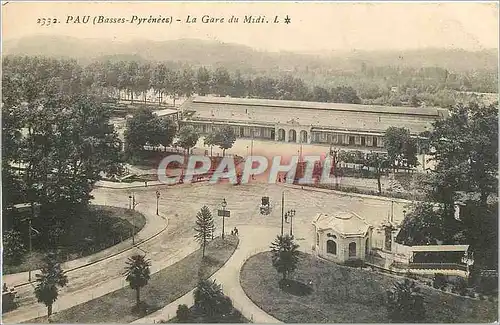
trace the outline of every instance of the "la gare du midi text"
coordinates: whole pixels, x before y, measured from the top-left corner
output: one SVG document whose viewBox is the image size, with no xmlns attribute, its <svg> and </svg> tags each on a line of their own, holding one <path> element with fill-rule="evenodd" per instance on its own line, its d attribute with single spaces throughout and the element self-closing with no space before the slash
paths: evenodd
<svg viewBox="0 0 500 325">
<path fill-rule="evenodd" d="M 233 15 L 229 18 L 225 17 L 217 17 L 209 15 L 205 15 L 198 17 L 189 15 L 184 19 L 174 19 L 174 17 L 157 15 L 155 16 L 151 15 L 147 17 L 141 17 L 134 15 L 129 18 L 120 17 L 94 16 L 93 19 L 89 16 L 73 16 L 67 15 L 66 24 L 85 24 L 89 23 L 98 24 L 112 24 L 129 23 L 138 25 L 147 24 L 156 24 L 160 23 L 167 24 L 172 24 L 172 22 L 197 23 L 211 24 L 224 23 L 239 23 L 239 22 L 251 24 L 266 23 L 272 22 L 273 23 L 280 23 L 278 16 L 276 16 L 270 20 L 263 15 L 246 15 L 242 17 L 237 17 Z"/>
</svg>

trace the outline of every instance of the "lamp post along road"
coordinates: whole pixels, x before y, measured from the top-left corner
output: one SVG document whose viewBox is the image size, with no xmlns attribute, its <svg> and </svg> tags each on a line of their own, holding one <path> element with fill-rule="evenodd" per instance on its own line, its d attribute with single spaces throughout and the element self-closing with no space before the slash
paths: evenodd
<svg viewBox="0 0 500 325">
<path fill-rule="evenodd" d="M 284 192 L 282 192 L 282 202 L 281 217 L 282 221 L 281 219 L 281 236 L 283 236 L 284 232 Z"/>
<path fill-rule="evenodd" d="M 225 198 L 224 198 L 221 204 L 222 208 L 222 210 L 218 210 L 218 216 L 221 216 L 222 218 L 222 239 L 224 239 L 225 227 L 225 219 L 226 217 L 230 217 L 230 211 L 225 209 L 227 205 Z"/>
<path fill-rule="evenodd" d="M 288 216 L 290 219 L 290 237 L 293 238 L 293 219 L 295 215 L 296 211 L 292 209 L 287 212 Z"/>
<path fill-rule="evenodd" d="M 135 194 L 131 194 L 133 195 L 129 195 L 129 201 L 131 205 L 130 205 L 132 210 L 135 211 L 135 207 L 139 204 L 135 202 Z M 133 225 L 132 236 L 132 244 L 135 245 L 135 216 L 133 213 L 132 218 Z"/>
<path fill-rule="evenodd" d="M 159 215 L 159 201 L 160 195 L 161 195 L 159 191 L 156 191 L 156 215 Z"/>
</svg>

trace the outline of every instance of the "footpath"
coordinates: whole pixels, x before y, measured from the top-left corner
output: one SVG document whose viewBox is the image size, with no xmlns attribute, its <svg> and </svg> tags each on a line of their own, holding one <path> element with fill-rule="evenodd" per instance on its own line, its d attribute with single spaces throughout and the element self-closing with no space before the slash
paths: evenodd
<svg viewBox="0 0 500 325">
<path fill-rule="evenodd" d="M 258 307 L 245 293 L 240 283 L 240 272 L 246 260 L 257 253 L 267 251 L 271 243 L 276 237 L 278 229 L 274 227 L 257 226 L 238 226 L 240 232 L 239 237 L 240 241 L 238 246 L 234 253 L 224 266 L 211 277 L 211 280 L 215 279 L 222 287 L 224 293 L 230 297 L 233 303 L 234 308 L 240 311 L 244 317 L 254 323 L 282 323 L 282 322 L 268 314 Z M 176 316 L 178 305 L 185 304 L 189 307 L 194 305 L 193 295 L 194 289 L 183 296 L 163 308 L 152 314 L 132 322 L 137 324 L 144 323 L 152 323 L 169 320 Z"/>
<path fill-rule="evenodd" d="M 115 277 L 116 270 L 109 267 L 110 263 L 115 264 L 128 256 L 131 250 L 140 251 L 142 246 L 153 245 L 167 228 L 169 220 L 164 216 L 158 216 L 150 211 L 137 210 L 146 217 L 146 223 L 142 230 L 135 236 L 136 244 L 132 246 L 132 238 L 93 255 L 70 261 L 62 264 L 63 269 L 70 279 L 72 285 L 76 286 L 80 289 L 60 292 L 59 299 L 55 302 L 53 307 L 55 312 L 70 308 L 121 288 L 127 285 L 122 277 Z M 9 312 L 2 315 L 3 323 L 20 323 L 46 314 L 46 308 L 43 304 L 35 303 L 22 305 Z M 3 282 L 10 286 L 15 285 L 20 302 L 33 300 L 33 288 L 36 282 L 28 283 L 28 272 L 24 272 L 3 276 Z M 182 259 L 197 248 L 192 245 L 186 245 L 177 254 L 170 256 L 168 260 L 163 263 L 159 263 L 152 267 L 153 273 Z M 93 273 L 92 283 L 84 283 Z M 32 281 L 35 277 L 37 271 L 32 271 Z M 103 204 L 97 200 L 96 204 Z M 66 287 L 63 289 L 71 289 Z"/>
<path fill-rule="evenodd" d="M 91 255 L 66 262 L 61 264 L 63 270 L 67 273 L 96 263 L 115 256 L 134 248 L 132 244 L 132 237 L 115 245 Z M 135 246 L 139 245 L 157 236 L 167 228 L 168 224 L 168 219 L 163 216 L 158 216 L 155 214 L 142 214 L 145 216 L 146 222 L 144 226 L 135 236 Z M 24 272 L 9 274 L 2 276 L 3 283 L 5 283 L 10 287 L 17 287 L 29 284 L 29 271 Z M 31 270 L 33 282 L 35 278 L 34 274 L 39 272 L 39 270 Z M 100 204 L 94 201 L 93 204 Z"/>
</svg>

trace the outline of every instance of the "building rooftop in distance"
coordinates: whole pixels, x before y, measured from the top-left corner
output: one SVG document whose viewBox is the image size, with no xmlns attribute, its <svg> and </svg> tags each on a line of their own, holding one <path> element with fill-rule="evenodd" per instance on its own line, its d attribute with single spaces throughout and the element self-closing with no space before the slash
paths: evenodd
<svg viewBox="0 0 500 325">
<path fill-rule="evenodd" d="M 301 109 L 326 110 L 359 112 L 376 113 L 407 115 L 419 115 L 440 117 L 448 111 L 444 109 L 429 107 L 402 107 L 390 106 L 370 105 L 335 103 L 300 101 L 266 99 L 244 98 L 218 97 L 198 96 L 191 100 L 195 103 L 218 104 L 255 106 L 276 107 L 281 107 Z"/>
<path fill-rule="evenodd" d="M 157 115 L 159 117 L 166 116 L 178 113 L 179 112 L 175 109 L 165 109 L 161 110 L 158 110 L 153 112 L 153 114 Z"/>
<path fill-rule="evenodd" d="M 331 129 L 339 131 L 362 131 L 376 133 L 384 133 L 390 126 L 408 128 L 412 134 L 416 134 L 431 130 L 434 121 L 448 115 L 448 111 L 436 108 L 387 107 L 380 106 L 308 102 L 237 98 L 217 97 L 202 97 L 198 96 L 187 101 L 181 106 L 181 110 L 191 113 L 187 120 L 206 122 L 236 123 L 272 126 L 282 124 L 292 124 L 312 127 L 316 129 Z"/>
</svg>

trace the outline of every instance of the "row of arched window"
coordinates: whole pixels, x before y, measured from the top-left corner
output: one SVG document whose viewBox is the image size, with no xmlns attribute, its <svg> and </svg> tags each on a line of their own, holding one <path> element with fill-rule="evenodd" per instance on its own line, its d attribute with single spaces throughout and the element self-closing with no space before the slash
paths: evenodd
<svg viewBox="0 0 500 325">
<path fill-rule="evenodd" d="M 337 243 L 333 240 L 329 239 L 331 240 L 327 240 L 327 253 L 335 255 L 337 255 Z M 348 246 L 349 253 L 349 257 L 355 257 L 356 255 L 356 244 L 355 242 L 351 242 Z"/>
</svg>

